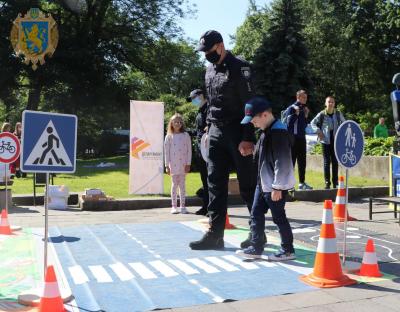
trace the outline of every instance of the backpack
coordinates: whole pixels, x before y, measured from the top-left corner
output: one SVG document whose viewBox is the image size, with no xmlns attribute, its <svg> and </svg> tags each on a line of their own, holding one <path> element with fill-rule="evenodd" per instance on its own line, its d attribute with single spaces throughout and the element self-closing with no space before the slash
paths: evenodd
<svg viewBox="0 0 400 312">
<path fill-rule="evenodd" d="M 289 112 L 292 106 L 291 104 L 290 106 L 285 109 L 281 111 L 281 116 L 280 118 L 282 123 L 287 126 L 288 124 L 288 122 Z"/>
<path fill-rule="evenodd" d="M 320 130 L 321 128 L 322 127 L 325 116 L 325 110 L 324 110 L 320 112 L 319 121 L 318 119 L 317 126 Z M 341 124 L 340 113 L 337 109 L 334 114 L 336 116 L 338 127 Z"/>
</svg>

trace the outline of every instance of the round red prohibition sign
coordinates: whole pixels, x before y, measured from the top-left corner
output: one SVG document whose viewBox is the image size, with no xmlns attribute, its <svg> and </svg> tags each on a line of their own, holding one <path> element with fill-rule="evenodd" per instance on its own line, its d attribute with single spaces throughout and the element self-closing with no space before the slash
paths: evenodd
<svg viewBox="0 0 400 312">
<path fill-rule="evenodd" d="M 14 134 L 6 132 L 2 132 L 4 133 L 0 133 L 0 162 L 3 163 L 11 163 L 17 160 L 20 154 L 20 144 L 19 140 Z"/>
</svg>

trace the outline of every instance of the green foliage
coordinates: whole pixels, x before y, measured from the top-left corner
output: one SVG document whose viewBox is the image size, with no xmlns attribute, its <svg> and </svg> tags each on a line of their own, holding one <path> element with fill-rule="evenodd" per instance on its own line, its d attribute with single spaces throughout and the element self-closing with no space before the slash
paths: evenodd
<svg viewBox="0 0 400 312">
<path fill-rule="evenodd" d="M 394 137 L 382 138 L 365 137 L 364 146 L 364 156 L 388 156 L 390 152 L 392 152 Z M 322 155 L 322 144 L 316 144 L 311 152 L 312 155 Z"/>
<path fill-rule="evenodd" d="M 232 52 L 236 55 L 239 55 L 243 57 L 248 61 L 252 61 L 257 50 L 261 46 L 263 39 L 267 33 L 269 25 L 269 21 L 268 8 L 264 8 L 260 9 L 255 5 L 254 0 L 250 0 L 250 4 L 245 21 L 242 25 L 237 28 L 236 33 L 234 37 L 235 41 L 235 45 Z"/>
<path fill-rule="evenodd" d="M 307 70 L 307 49 L 304 43 L 304 39 L 301 33 L 303 26 L 301 23 L 301 8 L 299 0 L 277 0 L 273 2 L 270 14 L 270 26 L 267 34 L 264 38 L 261 46 L 256 52 L 254 60 L 255 77 L 255 81 L 257 92 L 264 95 L 271 100 L 275 107 L 281 109 L 288 106 L 293 100 L 293 97 L 298 89 L 305 89 L 309 90 L 311 81 L 310 81 Z"/>
</svg>

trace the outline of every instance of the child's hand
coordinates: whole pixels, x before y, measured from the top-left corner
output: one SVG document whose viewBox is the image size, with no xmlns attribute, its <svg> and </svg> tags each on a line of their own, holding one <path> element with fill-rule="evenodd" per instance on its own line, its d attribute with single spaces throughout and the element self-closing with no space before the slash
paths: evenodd
<svg viewBox="0 0 400 312">
<path fill-rule="evenodd" d="M 190 171 L 190 165 L 185 165 L 185 169 L 184 167 L 185 173 L 189 173 Z"/>
<path fill-rule="evenodd" d="M 271 195 L 272 202 L 273 201 L 280 201 L 278 200 L 282 199 L 282 191 L 278 190 L 272 190 Z"/>
<path fill-rule="evenodd" d="M 166 172 L 169 176 L 170 174 L 170 167 L 168 166 L 166 166 Z"/>
</svg>

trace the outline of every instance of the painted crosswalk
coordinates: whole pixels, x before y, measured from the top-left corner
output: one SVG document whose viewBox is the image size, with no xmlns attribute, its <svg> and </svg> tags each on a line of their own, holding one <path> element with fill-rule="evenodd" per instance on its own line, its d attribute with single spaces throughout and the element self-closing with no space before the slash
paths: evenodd
<svg viewBox="0 0 400 312">
<path fill-rule="evenodd" d="M 198 258 L 191 258 L 182 260 L 174 259 L 150 261 L 146 263 L 138 262 L 125 264 L 120 262 L 106 265 L 90 265 L 85 268 L 78 265 L 69 267 L 68 271 L 74 283 L 78 285 L 89 282 L 106 283 L 110 283 L 118 280 L 123 282 L 132 280 L 136 278 L 141 279 L 153 279 L 174 277 L 180 275 L 189 276 L 199 274 L 210 274 L 222 272 L 233 272 L 243 270 L 254 270 L 277 266 L 273 263 L 257 262 L 246 262 L 241 258 L 234 255 L 225 255 L 220 257 L 213 256 L 206 257 L 202 259 Z"/>
</svg>

